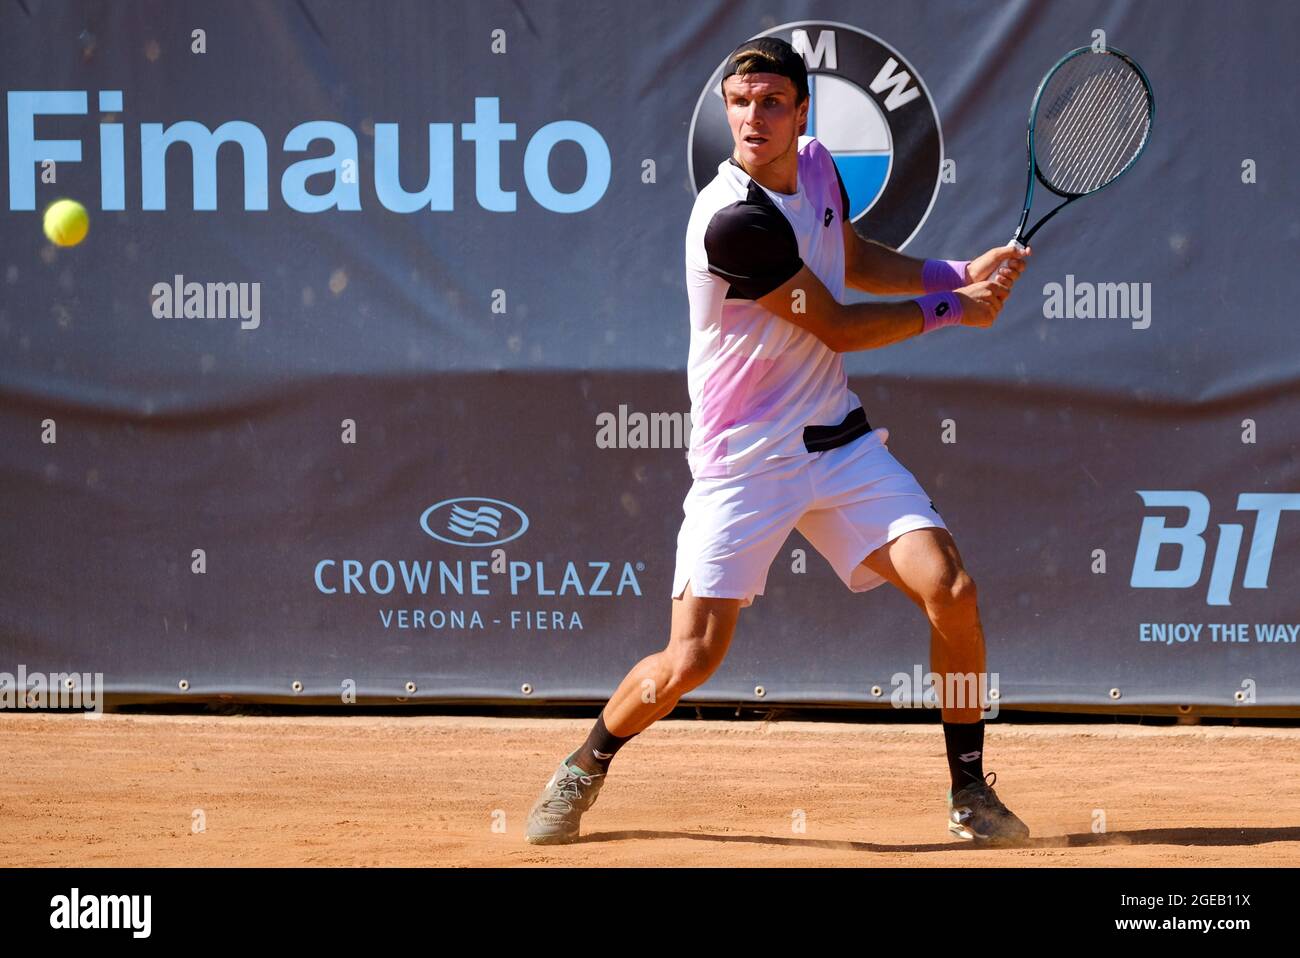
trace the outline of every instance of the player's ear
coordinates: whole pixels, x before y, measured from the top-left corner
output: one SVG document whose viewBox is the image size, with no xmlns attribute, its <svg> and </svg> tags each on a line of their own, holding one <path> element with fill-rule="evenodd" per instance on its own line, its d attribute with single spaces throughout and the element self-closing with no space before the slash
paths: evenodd
<svg viewBox="0 0 1300 958">
<path fill-rule="evenodd" d="M 806 97 L 800 105 L 799 110 L 798 135 L 801 136 L 806 133 L 807 125 L 808 111 L 810 103 L 810 97 Z"/>
</svg>

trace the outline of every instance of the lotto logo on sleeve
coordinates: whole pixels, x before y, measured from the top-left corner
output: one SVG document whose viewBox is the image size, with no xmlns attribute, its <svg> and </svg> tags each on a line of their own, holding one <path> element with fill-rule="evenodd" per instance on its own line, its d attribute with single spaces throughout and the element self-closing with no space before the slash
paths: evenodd
<svg viewBox="0 0 1300 958">
<path fill-rule="evenodd" d="M 905 246 L 926 221 L 938 192 L 944 148 L 937 112 L 921 77 L 902 55 L 879 38 L 848 24 L 826 21 L 799 21 L 778 26 L 759 35 L 785 38 L 803 57 L 809 73 L 810 101 L 806 133 L 831 151 L 850 198 L 850 219 L 863 234 L 897 249 Z M 690 171 L 696 193 L 713 179 L 719 165 L 732 153 L 733 143 L 720 90 L 723 62 L 714 70 L 697 102 L 688 140 Z"/>
</svg>

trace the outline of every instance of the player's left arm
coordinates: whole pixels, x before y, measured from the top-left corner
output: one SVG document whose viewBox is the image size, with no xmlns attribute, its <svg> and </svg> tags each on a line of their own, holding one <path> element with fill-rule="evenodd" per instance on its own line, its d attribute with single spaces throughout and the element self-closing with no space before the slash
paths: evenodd
<svg viewBox="0 0 1300 958">
<path fill-rule="evenodd" d="M 1002 260 L 1007 259 L 1013 281 L 1023 271 L 1028 250 L 1022 251 L 1010 245 L 989 250 L 966 263 L 933 261 L 930 277 L 926 275 L 926 260 L 908 256 L 877 242 L 860 237 L 849 219 L 849 195 L 838 168 L 827 154 L 835 175 L 840 197 L 842 234 L 845 259 L 845 282 L 847 286 L 877 295 L 916 295 L 934 291 L 955 289 L 974 283 L 992 279 L 992 274 Z M 955 268 L 956 264 L 962 266 L 964 275 L 958 275 Z"/>
<path fill-rule="evenodd" d="M 932 291 L 927 286 L 924 275 L 926 260 L 908 256 L 877 242 L 860 237 L 847 219 L 842 222 L 845 256 L 845 283 L 850 287 L 878 295 L 916 295 Z M 965 264 L 965 276 L 954 276 L 947 288 L 957 288 L 990 279 L 998 263 L 1006 259 L 1013 278 L 1017 278 L 1025 267 L 1024 258 L 1030 254 L 1009 245 L 991 249 Z"/>
<path fill-rule="evenodd" d="M 845 281 L 847 286 L 878 295 L 898 295 L 917 294 L 925 292 L 922 276 L 924 261 L 897 252 L 877 242 L 865 239 L 858 234 L 847 217 L 842 223 L 845 258 Z"/>
</svg>

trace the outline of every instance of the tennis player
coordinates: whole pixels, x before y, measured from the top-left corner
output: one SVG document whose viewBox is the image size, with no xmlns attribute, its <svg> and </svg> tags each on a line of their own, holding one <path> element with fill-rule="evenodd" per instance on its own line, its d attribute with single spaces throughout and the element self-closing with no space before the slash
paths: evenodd
<svg viewBox="0 0 1300 958">
<path fill-rule="evenodd" d="M 728 59 L 721 85 L 735 149 L 696 199 L 686 234 L 686 274 L 691 326 L 688 378 L 693 424 L 687 457 L 693 478 L 678 539 L 671 632 L 667 648 L 640 661 L 621 682 L 584 743 L 561 762 L 529 814 L 526 842 L 555 845 L 577 840 L 581 814 L 594 804 L 614 756 L 630 739 L 673 710 L 682 695 L 704 683 L 726 655 L 740 611 L 764 592 L 769 566 L 794 528 L 824 556 L 850 591 L 865 592 L 888 581 L 919 606 L 929 620 L 931 671 L 945 678 L 939 692 L 950 777 L 948 829 L 962 839 L 1004 844 L 1028 838 L 1028 828 L 998 798 L 983 770 L 984 734 L 980 694 L 961 695 L 985 670 L 985 650 L 975 588 L 946 526 L 916 478 L 887 451 L 888 429 L 871 426 L 843 371 L 842 352 L 879 348 L 952 325 L 987 327 L 994 322 L 1028 254 L 1009 246 L 992 249 L 970 261 L 920 260 L 859 237 L 848 220 L 848 196 L 830 152 L 805 131 L 810 97 L 805 63 L 787 41 L 763 37 L 743 43 Z M 843 305 L 846 285 L 875 294 L 918 297 L 910 300 Z"/>
</svg>

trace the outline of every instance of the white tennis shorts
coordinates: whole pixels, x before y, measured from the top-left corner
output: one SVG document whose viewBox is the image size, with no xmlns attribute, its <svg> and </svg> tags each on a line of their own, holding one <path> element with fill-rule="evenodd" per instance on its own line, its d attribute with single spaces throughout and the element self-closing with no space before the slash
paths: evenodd
<svg viewBox="0 0 1300 958">
<path fill-rule="evenodd" d="M 881 426 L 846 445 L 802 457 L 791 458 L 758 473 L 743 476 L 695 479 L 683 503 L 684 519 L 678 537 L 673 597 L 682 596 L 689 581 L 693 595 L 742 599 L 742 609 L 764 592 L 768 570 L 792 529 L 797 529 L 829 563 L 850 591 L 866 592 L 887 581 L 861 563 L 875 549 L 909 531 L 927 527 L 948 528 L 915 478 L 887 449 L 888 430 Z"/>
</svg>

